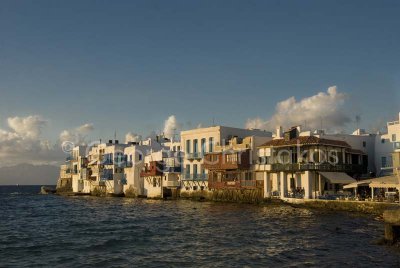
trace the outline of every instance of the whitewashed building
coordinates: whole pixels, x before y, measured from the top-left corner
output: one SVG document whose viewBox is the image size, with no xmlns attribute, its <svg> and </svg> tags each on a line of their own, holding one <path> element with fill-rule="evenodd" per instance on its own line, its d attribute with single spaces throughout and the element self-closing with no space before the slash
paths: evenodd
<svg viewBox="0 0 400 268">
<path fill-rule="evenodd" d="M 260 146 L 258 152 L 260 158 L 259 162 L 256 166 L 256 170 L 264 175 L 264 197 L 276 196 L 282 199 L 289 198 L 303 198 L 307 199 L 316 198 L 325 194 L 331 194 L 343 190 L 343 186 L 356 181 L 351 176 L 359 175 L 367 172 L 367 164 L 362 162 L 367 158 L 364 157 L 365 153 L 362 151 L 354 149 L 345 141 L 337 139 L 330 139 L 316 135 L 303 133 L 300 136 L 300 130 L 297 126 L 282 134 L 279 128 L 274 139 Z"/>
<path fill-rule="evenodd" d="M 163 198 L 171 196 L 176 196 L 178 187 L 180 186 L 181 165 L 180 152 L 176 152 L 168 150 L 162 150 L 155 152 L 153 152 L 145 156 L 144 166 L 140 175 L 143 180 L 144 184 L 144 195 L 149 198 Z"/>
<path fill-rule="evenodd" d="M 84 146 L 75 146 L 72 151 L 71 153 L 70 162 L 70 169 L 72 176 L 72 191 L 75 193 L 79 193 L 83 192 L 85 183 L 88 178 L 87 165 L 86 148 L 88 147 Z"/>
<path fill-rule="evenodd" d="M 125 144 L 120 144 L 118 140 L 112 141 L 110 139 L 108 143 L 101 143 L 92 147 L 89 152 L 88 157 L 88 165 L 91 169 L 90 184 L 87 189 L 92 192 L 96 189 L 100 191 L 104 191 L 105 194 L 119 195 L 123 194 L 123 190 L 125 182 L 124 171 L 124 149 L 129 145 Z"/>
<path fill-rule="evenodd" d="M 140 174 L 145 166 L 145 157 L 155 152 L 167 149 L 168 148 L 159 142 L 160 139 L 153 139 L 149 138 L 143 141 L 135 142 L 129 142 L 128 145 L 124 150 L 125 164 L 124 173 L 124 177 L 126 181 L 124 188 L 124 193 L 127 193 L 127 191 L 136 196 L 145 196 L 146 194 L 144 190 L 144 179 L 140 175 Z"/>
</svg>

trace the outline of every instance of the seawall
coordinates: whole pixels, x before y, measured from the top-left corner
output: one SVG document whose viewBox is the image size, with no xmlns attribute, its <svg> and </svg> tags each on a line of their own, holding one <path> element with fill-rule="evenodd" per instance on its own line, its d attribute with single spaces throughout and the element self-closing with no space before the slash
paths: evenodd
<svg viewBox="0 0 400 268">
<path fill-rule="evenodd" d="M 334 200 L 312 200 L 301 199 L 287 198 L 282 201 L 296 207 L 302 207 L 327 210 L 340 211 L 358 212 L 377 215 L 382 215 L 385 210 L 392 209 L 400 208 L 400 205 L 395 203 L 376 202 L 360 201 Z"/>
</svg>

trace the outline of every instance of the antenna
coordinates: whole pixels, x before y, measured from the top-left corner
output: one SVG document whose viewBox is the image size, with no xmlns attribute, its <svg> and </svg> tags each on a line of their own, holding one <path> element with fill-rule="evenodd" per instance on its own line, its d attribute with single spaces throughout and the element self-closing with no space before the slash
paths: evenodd
<svg viewBox="0 0 400 268">
<path fill-rule="evenodd" d="M 117 135 L 117 131 L 115 129 L 114 136 L 114 140 L 117 140 L 117 137 L 116 139 Z"/>
<path fill-rule="evenodd" d="M 213 117 L 212 122 L 212 126 L 215 126 L 215 117 Z"/>
<path fill-rule="evenodd" d="M 356 115 L 355 117 L 356 125 L 356 129 L 359 129 L 360 122 L 361 120 L 361 116 L 360 115 Z"/>
<path fill-rule="evenodd" d="M 324 118 L 320 117 L 320 125 L 321 123 L 320 127 L 321 131 L 323 128 L 323 119 Z"/>
<path fill-rule="evenodd" d="M 173 133 L 171 138 L 171 142 L 174 142 L 175 140 L 175 136 L 177 135 L 176 132 L 176 128 L 173 128 Z"/>
</svg>

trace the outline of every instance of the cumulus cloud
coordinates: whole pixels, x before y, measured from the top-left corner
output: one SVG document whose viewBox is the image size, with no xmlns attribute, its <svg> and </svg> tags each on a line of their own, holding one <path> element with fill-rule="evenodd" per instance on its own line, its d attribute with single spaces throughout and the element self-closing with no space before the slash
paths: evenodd
<svg viewBox="0 0 400 268">
<path fill-rule="evenodd" d="M 93 129 L 93 124 L 85 124 L 74 129 L 70 130 L 64 130 L 60 135 L 60 140 L 56 142 L 52 142 L 43 138 L 41 133 L 46 126 L 48 121 L 37 115 L 31 115 L 24 117 L 11 117 L 7 119 L 7 129 L 0 129 L 0 167 L 5 166 L 11 166 L 23 163 L 36 164 L 59 164 L 66 156 L 61 147 L 61 143 L 67 140 L 75 143 L 76 144 L 82 144 L 87 136 Z"/>
<path fill-rule="evenodd" d="M 59 159 L 63 158 L 61 150 L 57 151 L 55 144 L 41 138 L 42 129 L 47 125 L 47 121 L 37 115 L 32 115 L 25 117 L 11 117 L 7 119 L 8 130 L 0 129 L 0 166 L 14 165 L 22 163 L 42 164 L 43 163 L 54 163 L 55 159 Z"/>
<path fill-rule="evenodd" d="M 142 136 L 133 132 L 128 132 L 125 136 L 125 143 L 132 142 L 138 142 L 142 140 Z"/>
<path fill-rule="evenodd" d="M 165 120 L 164 126 L 164 130 L 163 130 L 165 137 L 169 138 L 173 138 L 174 135 L 178 133 L 181 128 L 181 124 L 178 123 L 176 118 L 175 115 L 170 115 L 167 120 Z"/>
<path fill-rule="evenodd" d="M 94 130 L 93 124 L 89 123 L 80 126 L 76 128 L 62 131 L 59 138 L 61 142 L 65 142 L 66 141 L 74 143 L 76 145 L 82 145 L 86 143 L 86 139 L 89 133 Z"/>
<path fill-rule="evenodd" d="M 327 92 L 320 92 L 313 96 L 304 98 L 298 101 L 293 96 L 276 104 L 275 114 L 270 119 L 263 119 L 259 117 L 247 120 L 246 125 L 247 128 L 256 128 L 270 130 L 274 129 L 278 126 L 288 127 L 296 125 L 303 125 L 306 123 L 308 128 L 320 128 L 322 119 L 324 128 L 335 130 L 341 129 L 352 120 L 342 112 L 342 107 L 346 99 L 346 94 L 337 91 L 336 85 L 328 88 Z"/>
<path fill-rule="evenodd" d="M 31 138 L 37 138 L 41 133 L 42 128 L 46 125 L 47 122 L 39 116 L 37 115 L 30 115 L 32 116 L 22 117 L 12 117 L 7 119 L 9 128 L 13 130 L 14 132 L 22 137 Z"/>
</svg>

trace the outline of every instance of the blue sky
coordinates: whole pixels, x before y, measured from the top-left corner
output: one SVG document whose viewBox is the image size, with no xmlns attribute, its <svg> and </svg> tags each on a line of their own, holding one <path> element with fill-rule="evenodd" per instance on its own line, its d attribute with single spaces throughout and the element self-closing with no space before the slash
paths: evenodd
<svg viewBox="0 0 400 268">
<path fill-rule="evenodd" d="M 91 135 L 105 139 L 113 135 L 116 128 L 121 137 L 130 130 L 144 135 L 153 130 L 161 130 L 167 117 L 172 114 L 186 127 L 210 124 L 214 116 L 216 124 L 243 127 L 248 119 L 258 117 L 267 119 L 274 115 L 276 104 L 295 95 L 297 101 L 324 91 L 334 85 L 348 97 L 343 108 L 350 117 L 361 114 L 363 127 L 369 128 L 370 122 L 394 118 L 400 110 L 400 16 L 400 1 L 0 1 L 0 126 L 5 129 L 7 118 L 15 116 L 41 115 L 49 121 L 43 135 L 54 141 L 62 130 L 74 128 L 85 123 L 93 123 L 95 128 Z"/>
</svg>

